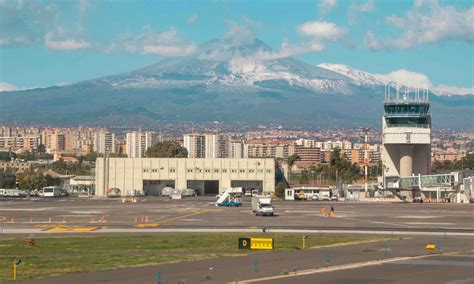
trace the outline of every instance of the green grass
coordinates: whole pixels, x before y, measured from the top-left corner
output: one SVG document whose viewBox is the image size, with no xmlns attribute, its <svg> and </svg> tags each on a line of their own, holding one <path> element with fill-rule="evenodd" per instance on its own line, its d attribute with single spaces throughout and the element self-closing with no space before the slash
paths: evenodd
<svg viewBox="0 0 474 284">
<path fill-rule="evenodd" d="M 221 233 L 180 234 L 170 233 L 168 234 L 137 236 L 119 236 L 36 238 L 37 247 L 29 247 L 26 242 L 27 238 L 4 239 L 0 240 L 0 280 L 7 280 L 12 278 L 12 263 L 15 258 L 19 258 L 23 261 L 18 267 L 17 279 L 39 278 L 54 275 L 110 269 L 152 264 L 193 260 L 243 254 L 250 252 L 238 249 L 238 237 L 274 237 L 275 251 L 301 249 L 302 236 L 295 234 L 243 234 Z M 348 243 L 378 240 L 382 238 L 311 235 L 306 241 L 306 247 L 334 245 Z"/>
</svg>

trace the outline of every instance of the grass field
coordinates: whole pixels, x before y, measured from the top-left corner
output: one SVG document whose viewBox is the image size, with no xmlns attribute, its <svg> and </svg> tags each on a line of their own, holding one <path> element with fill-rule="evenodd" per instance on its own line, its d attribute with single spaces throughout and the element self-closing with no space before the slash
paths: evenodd
<svg viewBox="0 0 474 284">
<path fill-rule="evenodd" d="M 238 249 L 238 237 L 274 237 L 275 250 L 287 250 L 300 249 L 302 244 L 302 236 L 295 234 L 242 234 L 220 233 L 170 234 L 138 236 L 116 236 L 35 238 L 37 246 L 31 247 L 27 245 L 27 238 L 4 239 L 0 240 L 0 280 L 12 279 L 12 264 L 15 258 L 20 258 L 22 262 L 17 269 L 17 279 L 36 278 L 78 272 L 83 272 L 171 262 L 176 262 L 245 254 L 250 252 Z M 323 246 L 379 240 L 382 238 L 313 235 L 307 238 L 305 247 Z"/>
</svg>

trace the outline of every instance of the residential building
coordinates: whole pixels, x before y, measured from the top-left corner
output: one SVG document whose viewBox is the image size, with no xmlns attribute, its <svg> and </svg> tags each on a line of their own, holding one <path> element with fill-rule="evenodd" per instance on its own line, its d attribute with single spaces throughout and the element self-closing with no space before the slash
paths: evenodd
<svg viewBox="0 0 474 284">
<path fill-rule="evenodd" d="M 191 134 L 185 134 L 183 138 L 183 143 L 184 147 L 188 150 L 188 158 L 225 158 L 229 157 L 229 136 L 222 134 L 217 133 L 215 134 L 205 134 L 193 133 Z"/>
<path fill-rule="evenodd" d="M 134 131 L 126 134 L 126 147 L 127 157 L 132 158 L 140 158 L 144 157 L 145 153 L 148 148 L 161 141 L 162 141 L 162 136 L 159 132 L 145 131 Z"/>
<path fill-rule="evenodd" d="M 110 132 L 102 131 L 100 132 L 96 132 L 95 134 L 93 148 L 94 146 L 94 151 L 100 154 L 109 154 L 114 153 L 116 152 L 115 141 L 115 134 Z"/>
</svg>

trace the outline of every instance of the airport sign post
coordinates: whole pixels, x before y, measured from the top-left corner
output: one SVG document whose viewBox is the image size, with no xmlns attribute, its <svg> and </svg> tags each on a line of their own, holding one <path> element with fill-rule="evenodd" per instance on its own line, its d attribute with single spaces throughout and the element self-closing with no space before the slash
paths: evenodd
<svg viewBox="0 0 474 284">
<path fill-rule="evenodd" d="M 239 249 L 263 250 L 272 250 L 274 247 L 274 239 L 272 238 L 239 238 L 239 243 L 238 241 Z"/>
</svg>

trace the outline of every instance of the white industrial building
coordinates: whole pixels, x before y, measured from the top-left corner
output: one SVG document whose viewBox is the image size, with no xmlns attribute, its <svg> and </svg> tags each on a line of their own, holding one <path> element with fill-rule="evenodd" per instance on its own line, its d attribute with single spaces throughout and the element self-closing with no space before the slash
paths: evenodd
<svg viewBox="0 0 474 284">
<path fill-rule="evenodd" d="M 132 191 L 145 194 L 159 194 L 164 187 L 171 187 L 179 189 L 184 189 L 188 188 L 197 190 L 201 194 L 218 194 L 230 187 L 240 187 L 273 193 L 275 188 L 275 159 L 232 159 L 220 158 L 216 159 L 196 158 L 98 158 L 96 162 L 96 196 L 106 196 L 108 191 L 112 189 L 119 189 L 122 195 L 126 195 Z"/>
</svg>

